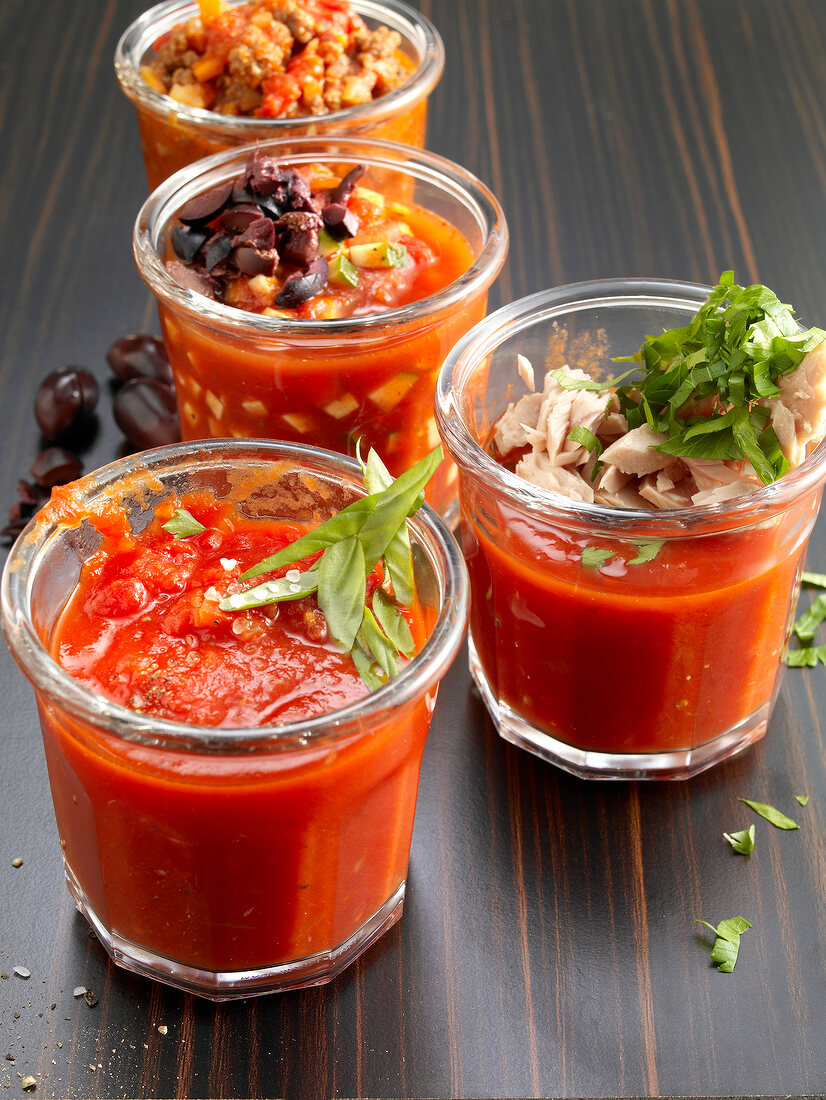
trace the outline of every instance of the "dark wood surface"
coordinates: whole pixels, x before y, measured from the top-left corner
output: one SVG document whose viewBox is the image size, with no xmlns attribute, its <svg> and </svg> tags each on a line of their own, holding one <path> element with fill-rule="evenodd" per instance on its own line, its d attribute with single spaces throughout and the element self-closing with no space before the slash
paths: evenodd
<svg viewBox="0 0 826 1100">
<path fill-rule="evenodd" d="M 570 778 L 496 738 L 460 657 L 443 687 L 424 761 L 404 920 L 329 987 L 218 1007 L 131 976 L 108 964 L 65 892 L 32 693 L 5 650 L 0 656 L 0 1097 L 653 1096 L 823 1094 L 826 1089 L 826 746 L 820 716 L 826 703 L 826 670 L 789 672 L 765 742 L 740 757 L 684 784 L 596 784 Z M 432 101 L 429 145 L 480 175 L 500 196 L 511 224 L 511 255 L 493 296 L 494 305 L 553 284 L 603 276 L 651 275 L 709 281 L 730 266 L 741 281 L 765 281 L 809 323 L 826 322 L 826 3 L 806 0 L 421 0 L 447 42 L 447 72 Z M 0 304 L 0 502 L 5 509 L 40 446 L 30 412 L 37 383 L 52 367 L 79 362 L 106 380 L 104 352 L 117 335 L 157 326 L 152 303 L 132 267 L 129 231 L 146 189 L 132 109 L 117 89 L 111 62 L 117 34 L 142 9 L 139 0 L 3 0 L 0 9 L 0 236 L 3 252 Z M 748 861 L 730 852 L 720 833 L 750 823 L 739 795 L 794 808 L 802 829 L 788 834 L 760 826 L 757 850 Z M 733 976 L 711 970 L 698 916 L 714 921 L 740 913 L 753 921 Z M 116 457 L 121 441 L 107 410 L 84 456 L 88 469 Z M 821 522 L 810 548 L 809 567 L 826 571 L 826 526 Z M 98 992 L 95 1008 L 72 996 L 79 984 Z M 21 1091 L 27 1073 L 38 1081 L 33 1095 Z M 805 810 L 794 806 L 795 791 L 811 795 Z M 28 981 L 13 975 L 15 964 L 31 970 Z"/>
</svg>

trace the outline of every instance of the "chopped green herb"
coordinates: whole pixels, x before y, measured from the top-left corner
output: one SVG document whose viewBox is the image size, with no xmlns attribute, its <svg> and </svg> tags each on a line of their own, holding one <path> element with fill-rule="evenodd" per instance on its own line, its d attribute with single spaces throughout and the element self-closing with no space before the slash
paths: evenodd
<svg viewBox="0 0 826 1100">
<path fill-rule="evenodd" d="M 771 805 L 766 804 L 742 798 L 738 799 L 751 808 L 759 815 L 768 821 L 777 828 L 785 830 L 793 830 L 799 828 L 798 824 Z"/>
<path fill-rule="evenodd" d="M 591 480 L 594 480 L 601 466 L 599 459 L 603 449 L 602 444 L 595 434 L 589 429 L 583 425 L 574 425 L 567 436 L 567 440 L 580 444 L 596 459 L 591 474 Z"/>
<path fill-rule="evenodd" d="M 740 937 L 745 931 L 752 927 L 751 923 L 740 916 L 721 921 L 717 927 L 704 920 L 697 921 L 714 931 L 716 938 L 710 957 L 721 972 L 732 973 L 737 961 L 739 951 Z"/>
<path fill-rule="evenodd" d="M 795 794 L 794 796 L 796 801 L 802 806 L 806 806 L 809 799 L 809 795 Z"/>
<path fill-rule="evenodd" d="M 168 522 L 162 525 L 162 529 L 173 535 L 174 539 L 181 539 L 193 536 L 206 530 L 205 526 L 193 517 L 186 509 L 178 508 Z"/>
<path fill-rule="evenodd" d="M 634 356 L 619 358 L 617 362 L 637 362 L 640 374 L 617 391 L 621 410 L 632 429 L 644 423 L 669 436 L 657 449 L 669 455 L 734 461 L 748 459 L 765 485 L 779 478 L 789 467 L 769 422 L 770 410 L 757 401 L 778 394 L 778 378 L 794 369 L 826 336 L 819 328 L 800 331 L 790 307 L 779 302 L 775 294 L 763 285 L 735 286 L 732 272 L 723 272 L 718 284 L 688 324 L 647 338 Z"/>
<path fill-rule="evenodd" d="M 396 605 L 411 603 L 414 597 L 413 568 L 407 520 L 422 504 L 424 488 L 444 455 L 439 447 L 395 480 L 372 449 L 362 466 L 368 495 L 357 499 L 330 519 L 245 572 L 240 579 L 248 580 L 321 553 L 320 559 L 305 572 L 289 571 L 285 577 L 266 581 L 246 591 L 223 598 L 218 606 L 225 612 L 301 598 L 315 593 L 333 639 L 349 652 L 365 684 L 373 690 L 398 672 L 398 655 L 411 656 L 414 646 L 410 628 Z M 365 602 L 367 576 L 383 558 L 394 596 L 380 589 L 375 592 L 371 609 Z"/>
<path fill-rule="evenodd" d="M 806 612 L 799 617 L 794 624 L 794 632 L 800 640 L 815 638 L 819 626 L 826 618 L 826 592 L 816 597 Z"/>
<path fill-rule="evenodd" d="M 748 829 L 730 833 L 723 833 L 724 838 L 728 841 L 735 852 L 740 854 L 749 855 L 753 852 L 755 840 L 755 825 L 750 825 Z"/>
<path fill-rule="evenodd" d="M 664 545 L 665 540 L 651 540 L 653 541 L 641 543 L 636 555 L 627 561 L 629 565 L 646 563 L 655 559 Z"/>
<path fill-rule="evenodd" d="M 573 377 L 561 369 L 556 370 L 552 373 L 554 379 L 563 390 L 583 390 L 597 392 L 612 389 L 625 378 L 637 373 L 636 368 L 632 369 L 616 377 L 601 382 L 588 378 L 584 379 Z"/>
<path fill-rule="evenodd" d="M 609 560 L 615 556 L 615 552 L 611 550 L 603 548 L 587 546 L 582 551 L 581 557 L 582 565 L 589 568 L 595 568 L 603 565 Z"/>
<path fill-rule="evenodd" d="M 803 571 L 801 578 L 802 583 L 805 584 L 826 588 L 826 574 Z"/>
<path fill-rule="evenodd" d="M 826 664 L 826 645 L 801 648 L 789 651 L 786 657 L 786 665 L 789 667 L 815 667 L 819 664 Z"/>
</svg>

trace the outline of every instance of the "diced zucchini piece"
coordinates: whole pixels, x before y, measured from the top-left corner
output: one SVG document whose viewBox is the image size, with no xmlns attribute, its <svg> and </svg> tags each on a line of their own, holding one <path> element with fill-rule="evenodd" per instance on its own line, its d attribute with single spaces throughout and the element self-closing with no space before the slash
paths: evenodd
<svg viewBox="0 0 826 1100">
<path fill-rule="evenodd" d="M 350 393 L 346 393 L 340 398 L 334 400 L 324 407 L 324 410 L 328 415 L 337 420 L 342 419 L 356 410 L 359 404 L 358 400 Z"/>
<path fill-rule="evenodd" d="M 384 412 L 392 411 L 417 380 L 418 375 L 404 372 L 400 372 L 388 381 L 368 394 L 369 399 Z"/>
<path fill-rule="evenodd" d="M 289 320 L 292 319 L 292 314 L 285 311 L 276 309 L 271 307 L 267 307 L 262 311 L 263 315 Z"/>
<path fill-rule="evenodd" d="M 359 278 L 359 271 L 344 253 L 340 253 L 329 264 L 328 282 L 337 285 L 354 287 L 358 286 Z"/>
<path fill-rule="evenodd" d="M 403 217 L 408 217 L 410 213 L 410 208 L 396 200 L 386 200 L 385 204 L 388 211 Z"/>
<path fill-rule="evenodd" d="M 251 399 L 242 402 L 242 409 L 250 416 L 258 418 L 265 418 L 267 415 L 267 409 L 264 403 L 259 399 Z"/>
<path fill-rule="evenodd" d="M 365 244 L 352 245 L 348 250 L 349 259 L 357 267 L 367 269 L 396 268 L 403 268 L 407 266 L 408 254 L 404 245 L 387 241 L 382 241 Z"/>
<path fill-rule="evenodd" d="M 354 189 L 353 194 L 363 201 L 368 202 L 377 207 L 378 209 L 383 211 L 385 207 L 385 200 L 383 195 L 365 187 L 357 186 Z"/>
<path fill-rule="evenodd" d="M 318 252 L 321 255 L 327 257 L 341 249 L 341 242 L 335 239 L 326 228 L 322 228 L 319 233 Z"/>
<path fill-rule="evenodd" d="M 428 450 L 432 450 L 437 446 L 441 444 L 441 438 L 439 434 L 435 419 L 430 419 L 427 424 L 427 444 Z"/>
<path fill-rule="evenodd" d="M 223 415 L 224 409 L 224 405 L 221 399 L 211 391 L 207 389 L 205 396 L 205 401 L 212 415 L 219 421 Z"/>
<path fill-rule="evenodd" d="M 312 417 L 306 414 L 298 413 L 287 413 L 283 415 L 283 420 L 295 431 L 301 434 L 305 434 L 313 430 L 314 424 Z"/>
</svg>

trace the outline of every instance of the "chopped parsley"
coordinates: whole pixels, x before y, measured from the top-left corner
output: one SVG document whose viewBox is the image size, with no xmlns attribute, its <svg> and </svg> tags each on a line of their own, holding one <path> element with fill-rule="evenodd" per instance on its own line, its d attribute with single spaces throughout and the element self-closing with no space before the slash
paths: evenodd
<svg viewBox="0 0 826 1100">
<path fill-rule="evenodd" d="M 717 927 L 704 920 L 697 921 L 713 931 L 716 937 L 710 958 L 721 972 L 732 973 L 737 961 L 741 935 L 752 927 L 751 923 L 744 918 L 739 916 L 721 921 Z"/>
<path fill-rule="evenodd" d="M 780 829 L 787 830 L 794 830 L 799 828 L 798 824 L 771 805 L 750 800 L 743 798 L 738 799 L 748 806 L 771 824 Z"/>
<path fill-rule="evenodd" d="M 755 837 L 755 827 L 752 823 L 747 829 L 731 833 L 724 833 L 723 836 L 729 843 L 734 851 L 739 854 L 749 855 L 754 851 Z"/>
<path fill-rule="evenodd" d="M 175 539 L 189 538 L 206 530 L 205 526 L 201 523 L 184 508 L 177 508 L 168 522 L 162 525 L 162 529 L 173 535 Z"/>
<path fill-rule="evenodd" d="M 826 332 L 814 327 L 801 332 L 790 306 L 784 304 L 764 285 L 735 286 L 732 271 L 725 271 L 707 299 L 687 325 L 647 337 L 635 355 L 617 358 L 616 362 L 634 362 L 637 369 L 602 383 L 567 378 L 563 384 L 559 371 L 555 376 L 564 388 L 600 390 L 615 388 L 630 431 L 645 424 L 669 437 L 655 449 L 668 455 L 730 461 L 749 460 L 764 485 L 778 479 L 788 468 L 766 406 L 757 402 L 779 394 L 778 379 L 795 368 L 826 336 Z M 617 386 L 630 372 L 634 375 L 628 383 Z"/>
<path fill-rule="evenodd" d="M 806 806 L 809 799 L 808 795 L 799 794 L 795 794 L 794 797 L 797 802 L 802 806 Z"/>
</svg>

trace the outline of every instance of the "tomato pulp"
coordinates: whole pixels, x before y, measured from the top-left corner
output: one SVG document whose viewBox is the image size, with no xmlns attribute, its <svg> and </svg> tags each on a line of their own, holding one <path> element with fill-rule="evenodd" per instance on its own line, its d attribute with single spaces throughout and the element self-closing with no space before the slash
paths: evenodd
<svg viewBox="0 0 826 1100">
<path fill-rule="evenodd" d="M 79 718 L 42 696 L 39 701 L 57 822 L 69 876 L 98 922 L 131 952 L 207 973 L 251 971 L 321 956 L 348 942 L 404 885 L 413 823 L 420 762 L 433 704 L 433 694 L 407 700 L 358 724 L 331 725 L 306 737 L 279 738 L 277 723 L 325 713 L 367 693 L 350 660 L 327 642 L 312 599 L 239 614 L 222 614 L 215 599 L 248 567 L 303 532 L 302 526 L 248 519 L 222 505 L 189 498 L 169 502 L 138 538 L 111 524 L 52 632 L 49 648 L 64 668 L 94 691 L 138 710 L 148 718 L 146 743 L 129 740 Z M 204 533 L 177 542 L 160 530 L 161 521 L 181 504 L 208 527 Z M 151 735 L 154 718 L 172 718 L 202 728 L 190 738 Z M 417 605 L 408 617 L 419 647 L 429 627 L 425 612 Z M 227 728 L 257 724 L 275 727 L 261 740 Z M 218 744 L 204 736 L 204 726 L 224 727 Z"/>
<path fill-rule="evenodd" d="M 548 518 L 532 517 L 467 488 L 463 503 L 465 552 L 472 584 L 471 633 L 478 658 L 493 695 L 519 717 L 556 740 L 585 751 L 612 754 L 657 754 L 697 748 L 731 732 L 771 706 L 782 665 L 805 546 L 819 504 L 819 494 L 812 494 L 771 519 L 736 530 L 718 530 L 695 536 L 666 539 L 652 560 L 631 564 L 640 546 L 574 531 Z M 610 555 L 603 565 L 587 566 L 582 561 L 583 549 L 596 546 Z"/>
</svg>

